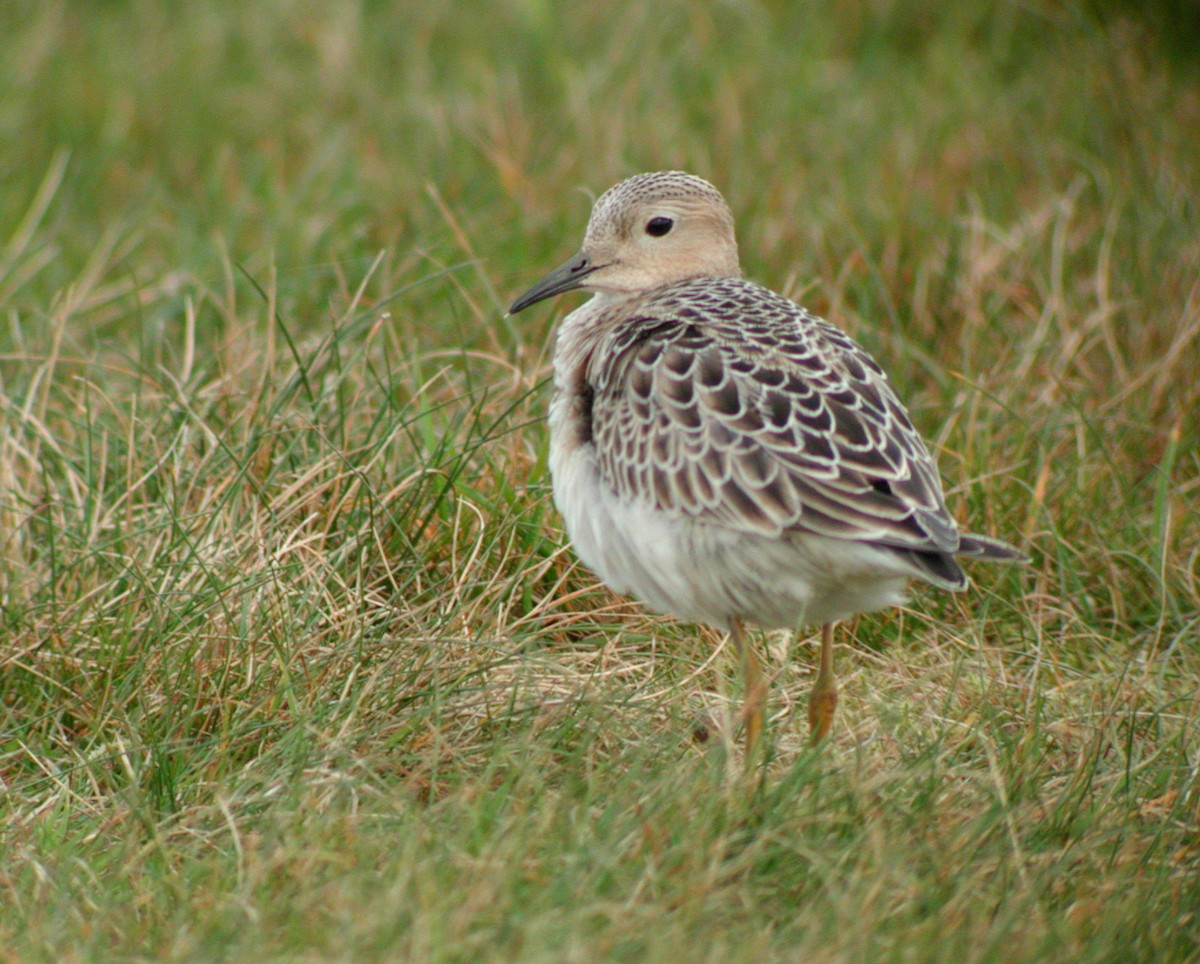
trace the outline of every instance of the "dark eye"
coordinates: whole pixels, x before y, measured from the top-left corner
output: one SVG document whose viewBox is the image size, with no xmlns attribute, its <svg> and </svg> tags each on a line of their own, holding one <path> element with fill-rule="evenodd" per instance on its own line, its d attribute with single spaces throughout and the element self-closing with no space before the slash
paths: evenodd
<svg viewBox="0 0 1200 964">
<path fill-rule="evenodd" d="M 657 216 L 648 221 L 645 228 L 646 233 L 654 237 L 661 237 L 667 234 L 672 228 L 674 223 L 671 218 L 662 216 Z"/>
</svg>

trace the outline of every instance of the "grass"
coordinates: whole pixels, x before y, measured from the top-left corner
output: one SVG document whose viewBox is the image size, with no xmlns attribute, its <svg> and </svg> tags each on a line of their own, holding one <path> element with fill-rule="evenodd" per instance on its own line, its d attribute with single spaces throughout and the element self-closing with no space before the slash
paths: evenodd
<svg viewBox="0 0 1200 964">
<path fill-rule="evenodd" d="M 0 310 L 0 960 L 721 960 L 1187 961 L 1200 959 L 1200 551 L 1200 282 L 1200 72 L 1189 3 L 912 3 L 557 6 L 533 0 L 478 8 L 271 0 L 257 4 L 61 3 L 0 11 Z M 737 696 L 736 668 L 718 635 L 654 617 L 603 589 L 571 556 L 549 497 L 543 424 L 552 312 L 502 318 L 506 301 L 575 248 L 594 193 L 634 170 L 694 169 L 724 189 L 738 217 L 747 272 L 836 320 L 877 354 L 937 449 L 953 508 L 971 527 L 1025 544 L 1036 559 L 1026 570 L 983 569 L 964 597 L 919 593 L 909 609 L 860 619 L 841 634 L 842 711 L 830 746 L 807 752 L 800 706 L 812 677 L 812 646 L 770 635 L 773 757 L 754 783 L 734 779 L 723 747 L 689 742 L 695 713 Z"/>
</svg>

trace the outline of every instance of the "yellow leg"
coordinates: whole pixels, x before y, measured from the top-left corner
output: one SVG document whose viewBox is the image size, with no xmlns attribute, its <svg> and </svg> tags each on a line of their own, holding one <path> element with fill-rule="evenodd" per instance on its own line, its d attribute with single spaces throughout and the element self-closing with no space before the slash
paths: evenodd
<svg viewBox="0 0 1200 964">
<path fill-rule="evenodd" d="M 756 756 L 764 728 L 767 691 L 767 686 L 750 643 L 746 640 L 740 620 L 735 619 L 730 622 L 731 636 L 740 659 L 745 690 L 741 715 L 744 727 L 746 766 L 751 765 Z"/>
<path fill-rule="evenodd" d="M 824 740 L 828 733 L 835 713 L 837 702 L 837 687 L 833 672 L 832 648 L 833 634 L 833 624 L 825 624 L 822 629 L 819 671 L 808 701 L 808 714 L 810 725 L 810 746 L 814 746 Z"/>
</svg>

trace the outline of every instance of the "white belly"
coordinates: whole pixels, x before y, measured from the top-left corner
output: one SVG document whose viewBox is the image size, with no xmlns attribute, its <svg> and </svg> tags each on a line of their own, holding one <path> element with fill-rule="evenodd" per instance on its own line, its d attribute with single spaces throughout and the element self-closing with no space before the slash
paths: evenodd
<svg viewBox="0 0 1200 964">
<path fill-rule="evenodd" d="M 643 503 L 622 502 L 598 474 L 591 444 L 555 444 L 555 420 L 552 415 L 551 471 L 556 502 L 578 556 L 614 590 L 635 596 L 652 609 L 686 619 L 725 627 L 736 617 L 769 628 L 793 628 L 802 624 L 820 624 L 903 603 L 905 586 L 912 573 L 896 556 L 865 544 L 799 533 L 770 537 L 663 513 Z"/>
</svg>

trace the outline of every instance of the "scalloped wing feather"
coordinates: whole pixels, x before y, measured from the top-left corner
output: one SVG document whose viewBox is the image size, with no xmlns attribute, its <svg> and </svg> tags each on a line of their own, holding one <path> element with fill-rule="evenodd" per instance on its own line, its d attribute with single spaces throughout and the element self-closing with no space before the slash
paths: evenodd
<svg viewBox="0 0 1200 964">
<path fill-rule="evenodd" d="M 622 319 L 610 318 L 586 375 L 594 393 L 591 414 L 599 471 L 624 499 L 648 500 L 658 509 L 766 535 L 799 531 L 937 554 L 958 552 L 960 535 L 945 506 L 936 466 L 879 366 L 845 334 L 786 299 L 746 280 L 706 278 L 677 284 L 621 306 Z"/>
</svg>

